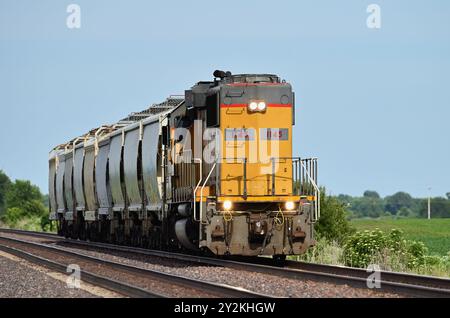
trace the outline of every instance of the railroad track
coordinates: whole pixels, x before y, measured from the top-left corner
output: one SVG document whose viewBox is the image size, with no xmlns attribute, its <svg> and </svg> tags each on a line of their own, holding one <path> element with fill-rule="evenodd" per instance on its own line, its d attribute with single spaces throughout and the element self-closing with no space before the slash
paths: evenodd
<svg viewBox="0 0 450 318">
<path fill-rule="evenodd" d="M 80 268 L 87 268 L 92 269 L 81 273 L 82 280 L 108 289 L 129 297 L 174 297 L 173 290 L 178 291 L 174 296 L 195 297 L 248 298 L 266 298 L 270 296 L 227 285 L 203 281 L 166 273 L 123 264 L 67 250 L 63 248 L 35 242 L 28 241 L 10 237 L 0 236 L 0 250 L 43 266 L 65 273 L 69 264 L 81 264 Z M 153 284 L 163 285 L 157 293 L 146 287 Z M 43 236 L 36 233 L 31 233 L 32 236 Z M 128 276 L 124 283 L 122 278 Z M 46 237 L 56 238 L 51 235 Z M 51 260 L 56 258 L 60 261 Z M 41 254 L 47 255 L 45 258 Z M 91 271 L 96 268 L 96 272 Z"/>
<path fill-rule="evenodd" d="M 338 284 L 344 284 L 358 288 L 367 288 L 367 279 L 370 274 L 365 269 L 300 262 L 292 261 L 286 261 L 284 267 L 276 266 L 272 259 L 263 258 L 232 260 L 198 256 L 175 253 L 124 246 L 93 242 L 89 242 L 67 239 L 62 238 L 54 234 L 13 230 L 0 229 L 1 232 L 40 237 L 60 240 L 68 244 L 72 244 L 77 246 L 90 247 L 112 251 L 153 256 L 207 265 L 227 267 L 239 270 L 255 272 L 273 275 L 293 279 L 307 279 L 324 282 Z M 404 273 L 380 271 L 380 286 L 379 291 L 384 292 L 398 293 L 410 297 L 446 297 L 450 298 L 450 279 Z"/>
<path fill-rule="evenodd" d="M 162 297 L 161 295 L 154 293 L 111 279 L 106 278 L 86 271 L 81 270 L 80 273 L 85 281 L 94 285 L 102 287 L 128 297 L 136 297 L 151 298 Z M 62 273 L 67 274 L 67 265 L 49 260 L 13 247 L 0 245 L 0 250 L 26 260 L 33 263 L 56 271 Z"/>
</svg>

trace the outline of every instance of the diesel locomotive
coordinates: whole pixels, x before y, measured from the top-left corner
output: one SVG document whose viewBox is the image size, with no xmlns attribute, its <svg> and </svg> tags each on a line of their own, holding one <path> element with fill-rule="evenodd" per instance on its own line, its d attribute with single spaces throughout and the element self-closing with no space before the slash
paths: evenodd
<svg viewBox="0 0 450 318">
<path fill-rule="evenodd" d="M 313 227 L 320 215 L 320 193 L 317 181 L 317 159 L 294 157 L 292 153 L 293 133 L 292 127 L 295 123 L 295 97 L 290 84 L 271 74 L 234 74 L 215 70 L 213 81 L 200 81 L 180 96 L 171 96 L 161 103 L 155 104 L 140 112 L 133 113 L 114 124 L 101 126 L 53 149 L 49 157 L 49 193 L 50 219 L 56 222 L 59 235 L 83 240 L 102 241 L 157 249 L 211 253 L 218 255 L 244 255 L 249 256 L 270 255 L 279 259 L 291 254 L 303 254 L 314 242 Z"/>
</svg>

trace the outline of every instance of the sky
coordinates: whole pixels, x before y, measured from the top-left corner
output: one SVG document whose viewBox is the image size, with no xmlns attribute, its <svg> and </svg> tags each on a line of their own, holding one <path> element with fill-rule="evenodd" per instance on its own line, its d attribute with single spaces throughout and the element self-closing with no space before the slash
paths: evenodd
<svg viewBox="0 0 450 318">
<path fill-rule="evenodd" d="M 139 111 L 171 94 L 181 94 L 199 80 L 210 80 L 215 69 L 229 70 L 233 73 L 275 73 L 292 84 L 296 94 L 296 125 L 294 129 L 294 153 L 300 157 L 319 157 L 319 181 L 333 194 L 361 195 L 367 189 L 376 190 L 383 196 L 404 190 L 414 196 L 444 196 L 450 189 L 450 1 L 385 0 L 301 1 L 230 0 L 218 2 L 202 0 L 179 1 L 97 0 L 0 0 L 0 166 L 12 179 L 28 179 L 48 193 L 48 153 L 53 147 L 102 124 L 113 123 L 134 111 Z M 67 28 L 67 8 L 72 3 L 80 6 L 81 28 Z M 368 28 L 369 4 L 379 4 L 381 21 L 380 29 Z"/>
</svg>

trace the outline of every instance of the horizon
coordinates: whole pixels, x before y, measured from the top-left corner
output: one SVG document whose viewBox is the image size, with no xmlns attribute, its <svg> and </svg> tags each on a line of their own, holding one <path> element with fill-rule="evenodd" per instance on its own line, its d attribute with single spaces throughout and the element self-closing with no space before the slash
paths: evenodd
<svg viewBox="0 0 450 318">
<path fill-rule="evenodd" d="M 206 4 L 205 0 L 194 3 L 171 1 L 155 4 L 139 0 L 131 7 L 123 0 L 111 5 L 104 1 L 73 1 L 81 7 L 81 29 L 68 29 L 66 25 L 66 6 L 73 2 L 52 0 L 42 3 L 6 0 L 0 4 L 0 117 L 5 120 L 0 129 L 0 168 L 12 179 L 29 180 L 47 194 L 48 154 L 53 147 L 100 125 L 114 122 L 134 111 L 140 111 L 148 105 L 162 101 L 170 94 L 182 93 L 200 80 L 211 80 L 214 69 L 221 69 L 235 73 L 274 73 L 291 83 L 296 94 L 296 124 L 294 128 L 294 154 L 303 157 L 319 157 L 319 183 L 334 195 L 343 194 L 362 197 L 364 190 L 373 189 L 383 197 L 402 191 L 419 198 L 444 196 L 450 189 L 449 149 L 448 145 L 450 109 L 450 3 L 442 1 L 423 3 L 419 1 L 350 1 L 338 4 L 328 1 L 312 4 L 302 1 L 288 1 L 278 8 L 269 8 L 264 0 L 256 8 L 253 1 L 239 4 L 239 10 L 234 10 L 236 1 L 223 8 L 223 16 L 233 15 L 238 23 L 221 22 L 212 15 L 204 15 L 202 20 L 193 18 Z M 366 6 L 376 2 L 381 8 L 382 23 L 380 29 L 368 29 Z M 270 27 L 255 27 L 253 16 L 270 23 Z"/>
</svg>

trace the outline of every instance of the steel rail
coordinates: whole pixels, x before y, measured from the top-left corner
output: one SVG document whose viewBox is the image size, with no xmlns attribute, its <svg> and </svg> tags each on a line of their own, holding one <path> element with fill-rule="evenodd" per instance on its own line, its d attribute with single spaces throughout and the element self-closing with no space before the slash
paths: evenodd
<svg viewBox="0 0 450 318">
<path fill-rule="evenodd" d="M 80 273 L 82 278 L 81 280 L 96 286 L 99 286 L 124 296 L 135 298 L 160 298 L 165 296 L 148 291 L 141 288 L 124 283 L 119 281 L 94 274 L 80 269 Z M 67 265 L 62 264 L 30 253 L 10 246 L 0 245 L 0 250 L 13 255 L 19 258 L 24 259 L 34 264 L 48 268 L 67 275 Z"/>
<path fill-rule="evenodd" d="M 177 253 L 133 247 L 116 245 L 105 243 L 90 242 L 67 239 L 54 235 L 47 236 L 47 234 L 39 232 L 31 232 L 16 230 L 7 230 L 4 232 L 52 238 L 60 238 L 63 242 L 80 246 L 97 248 L 115 251 L 167 258 L 188 262 L 232 268 L 239 270 L 256 272 L 279 276 L 294 279 L 309 279 L 317 281 L 340 284 L 345 284 L 359 288 L 367 288 L 368 275 L 372 274 L 364 269 L 331 265 L 292 261 L 285 261 L 285 267 L 276 266 L 272 259 L 261 257 L 253 258 L 243 257 L 232 260 L 213 257 L 208 257 Z M 450 297 L 450 279 L 437 277 L 395 272 L 384 271 L 380 271 L 380 286 L 379 291 L 386 292 L 401 293 L 408 296 L 431 297 Z M 0 229 L 1 233 L 5 229 Z"/>
<path fill-rule="evenodd" d="M 50 232 L 44 232 L 34 231 L 22 230 L 6 228 L 0 228 L 0 232 L 16 234 L 25 235 L 31 236 L 38 237 L 56 238 L 63 239 L 64 237 L 58 235 L 58 234 Z"/>
<path fill-rule="evenodd" d="M 450 279 L 440 277 L 407 273 L 386 271 L 382 270 L 379 272 L 383 281 L 387 281 L 407 284 L 424 286 L 437 288 L 449 291 L 448 297 L 450 297 Z M 296 261 L 292 261 L 288 260 L 284 265 L 288 268 L 302 270 L 310 270 L 331 273 L 338 275 L 349 275 L 366 279 L 373 271 L 360 268 L 356 268 L 344 266 L 311 263 Z"/>
<path fill-rule="evenodd" d="M 72 251 L 67 250 L 63 248 L 40 243 L 33 242 L 2 236 L 0 236 L 0 242 L 4 240 L 20 244 L 24 244 L 35 248 L 39 248 L 63 254 L 71 257 L 75 257 L 87 261 L 108 266 L 114 269 L 120 269 L 128 272 L 136 276 L 137 280 L 139 276 L 172 283 L 187 288 L 195 289 L 221 297 L 234 298 L 269 298 L 273 296 L 263 294 L 247 290 L 243 288 L 217 283 L 200 280 L 154 270 L 148 269 L 107 260 Z M 163 295 L 157 295 L 156 297 L 163 297 Z M 66 270 L 66 266 L 64 266 L 64 271 Z M 74 243 L 71 239 L 70 243 Z"/>
</svg>

